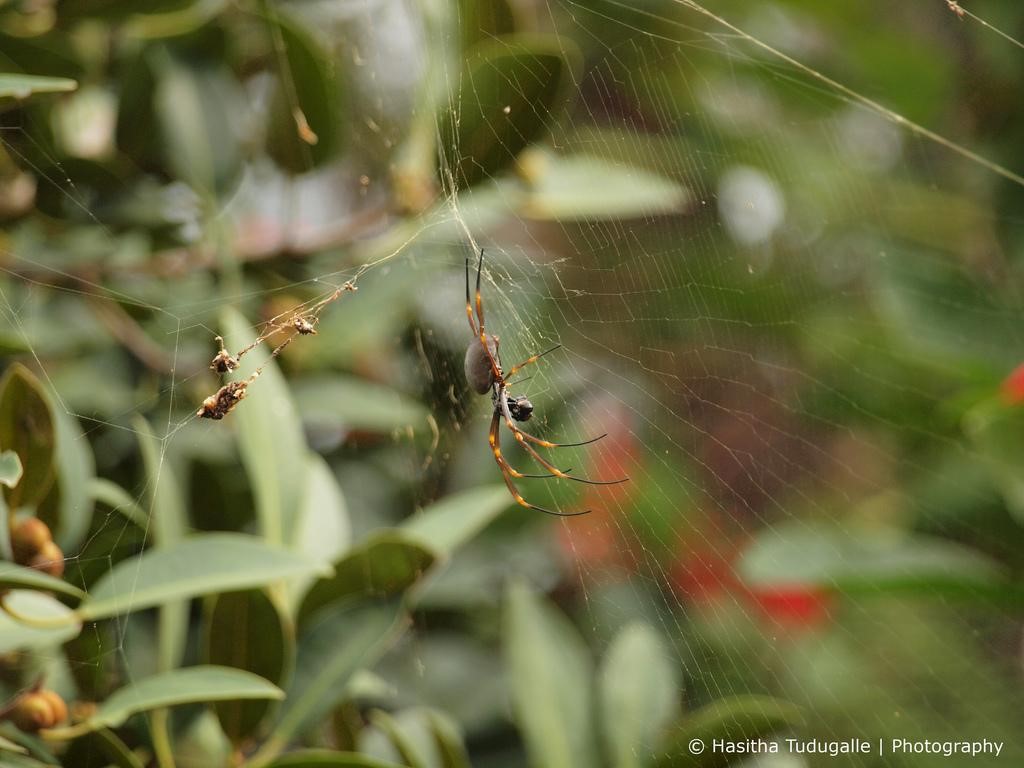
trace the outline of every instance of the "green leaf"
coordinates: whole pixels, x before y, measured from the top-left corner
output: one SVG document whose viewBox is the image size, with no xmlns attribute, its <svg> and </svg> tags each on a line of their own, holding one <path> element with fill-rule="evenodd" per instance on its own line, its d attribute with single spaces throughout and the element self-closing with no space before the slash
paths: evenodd
<svg viewBox="0 0 1024 768">
<path fill-rule="evenodd" d="M 1008 508 L 1020 521 L 1024 522 L 1024 475 L 1020 472 L 1021 462 L 1024 458 L 1024 407 L 1007 405 L 995 399 L 978 404 L 964 415 L 964 431 L 979 451 L 990 475 L 994 480 Z"/>
<path fill-rule="evenodd" d="M 874 278 L 870 285 L 873 300 L 887 329 L 901 342 L 910 360 L 934 360 L 946 372 L 950 367 L 974 365 L 989 366 L 991 370 L 1008 370 L 1024 357 L 1024 344 L 1011 323 L 997 320 L 1016 316 L 1018 311 L 1014 296 L 1006 296 L 989 282 L 978 279 L 977 271 L 952 256 L 938 257 L 932 252 L 918 252 L 904 248 L 899 255 L 876 260 Z"/>
<path fill-rule="evenodd" d="M 24 471 L 21 480 L 16 487 L 3 489 L 8 506 L 13 510 L 21 506 L 35 506 L 46 496 L 54 480 L 55 431 L 48 397 L 42 385 L 30 371 L 19 363 L 14 363 L 6 372 L 0 382 L 0 449 L 16 451 Z"/>
<path fill-rule="evenodd" d="M 403 763 L 414 768 L 471 768 L 459 729 L 452 719 L 443 713 L 426 707 L 412 707 L 393 714 L 378 710 L 370 713 L 370 721 L 377 732 L 371 732 L 370 738 L 360 740 L 363 751 L 380 756 L 389 756 L 396 751 Z"/>
<path fill-rule="evenodd" d="M 898 530 L 844 530 L 801 522 L 763 530 L 743 555 L 739 564 L 740 575 L 751 585 L 759 588 L 810 587 L 849 593 L 886 593 L 896 591 L 918 591 L 974 594 L 986 588 L 998 593 L 1006 587 L 1002 570 L 994 561 L 970 549 L 940 538 L 909 534 Z"/>
<path fill-rule="evenodd" d="M 255 496 L 257 513 L 263 535 L 272 545 L 293 541 L 298 511 L 301 507 L 306 479 L 307 449 L 297 410 L 285 380 L 263 345 L 250 351 L 243 359 L 237 374 L 239 379 L 247 377 L 258 367 L 264 367 L 261 376 L 249 387 L 247 397 L 232 413 L 237 422 L 239 450 Z M 237 310 L 227 309 L 222 316 L 222 329 L 229 349 L 236 350 L 247 347 L 257 336 Z"/>
<path fill-rule="evenodd" d="M 64 757 L 64 764 L 69 765 L 91 765 L 98 754 L 113 767 L 120 768 L 145 768 L 144 764 L 112 730 L 104 728 L 85 735 L 73 741 Z"/>
<path fill-rule="evenodd" d="M 431 764 L 434 745 L 424 737 L 428 736 L 422 730 L 419 713 L 407 711 L 400 714 L 404 722 L 382 710 L 375 710 L 370 715 L 370 723 L 382 733 L 401 759 L 403 763 L 411 768 L 428 768 Z M 410 723 L 409 713 L 416 718 Z"/>
<path fill-rule="evenodd" d="M 257 538 L 241 534 L 227 533 L 208 533 L 191 538 L 164 549 L 155 549 L 119 563 L 97 582 L 79 608 L 80 615 L 87 619 L 104 618 L 179 600 L 221 592 L 245 589 L 312 573 L 329 573 L 329 567 L 292 552 L 269 546 Z"/>
<path fill-rule="evenodd" d="M 339 752 L 324 750 L 301 750 L 278 758 L 268 765 L 267 768 L 406 768 L 397 764 L 379 760 L 362 754 L 346 752 Z"/>
<path fill-rule="evenodd" d="M 129 717 L 140 712 L 190 703 L 259 699 L 281 699 L 284 693 L 275 685 L 253 674 L 239 670 L 208 665 L 178 669 L 149 677 L 129 684 L 119 689 L 100 705 L 96 712 L 81 724 L 72 727 L 86 732 L 105 727 L 115 728 L 123 724 Z"/>
<path fill-rule="evenodd" d="M 161 443 L 153 434 L 149 425 L 141 416 L 133 421 L 139 442 L 146 479 L 147 496 L 150 510 L 149 518 L 155 549 L 165 549 L 180 542 L 188 528 L 187 515 L 179 486 Z M 167 671 L 178 666 L 184 654 L 188 628 L 188 600 L 164 603 L 159 608 L 158 631 L 158 667 L 160 671 Z"/>
<path fill-rule="evenodd" d="M 207 620 L 206 641 L 206 660 L 212 664 L 249 671 L 278 685 L 283 683 L 293 664 L 294 650 L 294 639 L 291 625 L 271 598 L 262 590 L 255 589 L 218 595 L 213 603 Z M 273 704 L 267 701 L 230 701 L 216 704 L 215 711 L 224 733 L 236 745 L 257 734 L 258 729 Z"/>
<path fill-rule="evenodd" d="M 635 622 L 622 630 L 608 649 L 599 678 L 603 731 L 614 768 L 638 768 L 649 764 L 659 737 L 667 726 L 678 716 L 680 692 L 679 674 L 660 638 L 651 628 Z"/>
<path fill-rule="evenodd" d="M 462 51 L 466 51 L 475 43 L 486 41 L 498 36 L 515 32 L 515 15 L 507 0 L 457 0 L 457 11 Z"/>
<path fill-rule="evenodd" d="M 427 425 L 427 409 L 421 404 L 388 387 L 354 378 L 333 374 L 329 376 L 311 376 L 297 381 L 293 388 L 304 422 L 323 428 L 354 430 L 385 433 L 408 428 L 421 429 Z"/>
<path fill-rule="evenodd" d="M 74 91 L 77 87 L 77 81 L 68 78 L 50 77 L 10 73 L 0 73 L 0 98 L 24 99 L 34 94 L 63 92 Z"/>
<path fill-rule="evenodd" d="M 457 187 L 462 189 L 499 175 L 513 164 L 520 151 L 543 137 L 565 104 L 567 87 L 578 54 L 566 45 L 567 40 L 507 36 L 472 47 L 466 56 L 466 64 L 456 85 L 457 91 L 450 98 L 455 108 L 445 103 L 441 118 L 442 163 L 450 169 Z"/>
<path fill-rule="evenodd" d="M 0 753 L 0 768 L 52 768 L 56 763 L 54 762 L 55 758 L 49 758 L 44 762 L 28 756 L 17 754 L 4 754 Z"/>
<path fill-rule="evenodd" d="M 0 494 L 0 570 L 2 570 L 5 562 L 13 562 L 13 553 L 11 539 L 11 525 L 16 521 L 3 498 L 2 494 Z"/>
<path fill-rule="evenodd" d="M 160 129 L 156 111 L 154 94 L 157 81 L 157 68 L 155 60 L 159 58 L 152 47 L 144 47 L 133 55 L 126 53 L 117 83 L 118 93 L 118 112 L 115 138 L 117 149 L 138 164 L 146 163 L 161 164 L 162 143 L 154 140 Z"/>
<path fill-rule="evenodd" d="M 492 485 L 463 491 L 446 497 L 404 521 L 400 529 L 423 542 L 440 554 L 449 555 L 477 534 L 513 503 L 505 486 Z"/>
<path fill-rule="evenodd" d="M 119 22 L 123 22 L 134 19 L 138 15 L 147 15 L 169 13 L 186 8 L 187 6 L 196 4 L 194 0 L 148 0 L 143 6 L 133 0 L 79 0 L 66 12 L 67 18 L 77 20 L 84 18 L 93 17 Z"/>
<path fill-rule="evenodd" d="M 379 701 L 397 698 L 397 688 L 374 671 L 368 669 L 364 669 L 357 672 L 350 681 L 346 690 L 346 697 L 350 702 L 356 700 L 375 700 Z"/>
<path fill-rule="evenodd" d="M 0 736 L 0 752 L 6 751 L 20 754 L 24 754 L 28 752 L 26 748 L 15 742 L 1 735 Z"/>
<path fill-rule="evenodd" d="M 304 622 L 326 605 L 352 597 L 389 597 L 403 592 L 417 582 L 435 561 L 435 555 L 420 544 L 396 531 L 385 530 L 357 546 L 334 565 L 334 572 L 330 577 L 320 580 L 311 588 L 303 601 L 299 614 L 300 623 Z"/>
<path fill-rule="evenodd" d="M 18 454 L 12 450 L 5 450 L 0 455 L 0 483 L 8 488 L 12 488 L 16 486 L 22 477 L 23 471 L 22 465 Z"/>
<path fill-rule="evenodd" d="M 506 658 L 516 721 L 527 747 L 531 765 L 541 768 L 590 768 L 600 763 L 595 751 L 596 739 L 592 724 L 592 662 L 584 642 L 570 622 L 551 605 L 522 585 L 512 585 L 508 593 L 503 624 Z"/>
<path fill-rule="evenodd" d="M 241 169 L 242 159 L 237 119 L 244 110 L 244 99 L 237 82 L 225 68 L 185 62 L 168 55 L 157 58 L 157 74 L 153 102 L 160 130 L 164 161 L 177 178 L 187 183 L 197 191 L 211 195 L 223 190 L 236 179 Z"/>
<path fill-rule="evenodd" d="M 351 523 L 344 497 L 332 470 L 325 460 L 317 454 L 308 453 L 307 486 L 295 533 L 294 550 L 316 560 L 330 562 L 337 559 L 348 550 L 351 542 Z M 291 585 L 291 595 L 294 603 L 307 589 L 310 584 L 305 580 L 295 580 Z"/>
<path fill-rule="evenodd" d="M 54 533 L 54 539 L 64 552 L 76 552 L 87 534 L 92 521 L 93 509 L 88 487 L 95 474 L 95 465 L 92 449 L 77 420 L 73 415 L 60 408 L 51 408 L 54 417 L 56 481 L 40 508 L 39 516 L 50 525 Z"/>
<path fill-rule="evenodd" d="M 518 167 L 528 183 L 528 192 L 521 211 L 528 217 L 543 220 L 589 220 L 609 218 L 646 218 L 661 214 L 680 213 L 692 199 L 688 190 L 677 182 L 642 168 L 582 154 L 562 156 L 536 150 L 522 154 Z"/>
<path fill-rule="evenodd" d="M 320 42 L 300 24 L 275 10 L 269 19 L 284 46 L 284 60 L 277 59 L 278 64 L 286 66 L 277 83 L 268 113 L 267 152 L 277 164 L 291 173 L 299 173 L 310 170 L 337 156 L 344 142 L 344 129 L 347 124 L 343 111 L 343 80 L 338 75 L 338 62 L 333 60 Z M 303 138 L 299 131 L 302 119 L 313 133 Z"/>
<path fill-rule="evenodd" d="M 214 712 L 207 709 L 192 718 L 186 726 L 176 728 L 174 733 L 173 750 L 176 763 L 179 768 L 205 768 L 205 766 L 231 766 L 234 748 L 222 729 Z"/>
<path fill-rule="evenodd" d="M 0 768 L 52 768 L 55 764 L 51 759 L 46 762 L 42 762 L 31 757 L 20 755 L 12 755 L 0 754 Z"/>
<path fill-rule="evenodd" d="M 759 739 L 801 723 L 800 711 L 793 705 L 774 698 L 750 695 L 725 698 L 706 706 L 683 719 L 672 735 L 667 746 L 655 763 L 656 768 L 717 768 L 746 760 L 750 755 L 726 754 L 712 750 L 712 742 L 717 739 L 727 742 L 734 742 Z M 699 755 L 692 753 L 690 744 L 695 739 L 700 739 L 705 750 Z"/>
<path fill-rule="evenodd" d="M 187 0 L 184 2 L 154 2 L 147 5 L 146 12 L 132 13 L 120 30 L 126 38 L 141 38 L 149 40 L 160 38 L 172 38 L 187 35 L 196 31 L 208 24 L 219 14 L 223 12 L 228 0 L 206 0 L 202 2 Z M 159 6 L 169 6 L 168 10 L 161 12 Z"/>
<path fill-rule="evenodd" d="M 170 462 L 166 461 L 161 441 L 154 435 L 150 426 L 142 417 L 132 420 L 137 435 L 144 468 L 146 495 L 151 512 L 147 517 L 155 546 L 163 547 L 179 543 L 188 529 L 188 520 L 184 500 Z"/>
<path fill-rule="evenodd" d="M 432 709 L 427 712 L 429 722 L 438 751 L 440 755 L 442 768 L 471 768 L 463 737 L 455 721 L 445 713 Z"/>
<path fill-rule="evenodd" d="M 294 738 L 321 720 L 344 694 L 345 688 L 354 673 L 374 663 L 396 638 L 404 625 L 404 612 L 399 599 L 372 601 L 347 601 L 332 606 L 319 613 L 316 620 L 300 639 L 295 672 L 276 726 L 258 756 L 275 755 Z"/>
<path fill-rule="evenodd" d="M 0 610 L 0 654 L 31 648 L 52 648 L 78 635 L 82 625 L 76 618 L 73 611 L 49 595 L 37 591 L 13 590 L 2 596 L 6 610 Z M 24 617 L 29 621 L 22 621 L 14 616 Z"/>
<path fill-rule="evenodd" d="M 93 477 L 88 484 L 87 491 L 90 497 L 96 502 L 101 503 L 120 513 L 144 531 L 148 526 L 148 514 L 127 491 L 115 483 L 105 478 Z"/>
<path fill-rule="evenodd" d="M 0 590 L 7 588 L 18 588 L 59 593 L 78 599 L 85 598 L 85 593 L 67 582 L 38 570 L 20 566 L 10 562 L 0 561 Z"/>
<path fill-rule="evenodd" d="M 364 752 L 372 752 L 375 744 L 373 737 L 378 735 L 387 742 L 380 745 L 389 754 L 396 752 L 404 764 L 417 768 L 470 768 L 469 761 L 459 728 L 451 718 L 438 711 L 422 707 L 414 707 L 392 715 L 378 710 L 370 714 L 370 722 L 379 733 L 370 732 L 371 738 L 360 738 L 360 745 L 364 746 Z"/>
</svg>

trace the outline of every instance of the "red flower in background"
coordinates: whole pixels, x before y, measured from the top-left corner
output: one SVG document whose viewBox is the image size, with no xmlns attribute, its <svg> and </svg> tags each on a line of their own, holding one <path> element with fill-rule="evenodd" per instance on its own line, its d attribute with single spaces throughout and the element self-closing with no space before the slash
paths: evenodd
<svg viewBox="0 0 1024 768">
<path fill-rule="evenodd" d="M 712 608 L 715 604 L 726 600 L 745 603 L 756 611 L 773 628 L 800 631 L 808 631 L 822 627 L 829 619 L 832 597 L 828 592 L 815 586 L 798 584 L 775 586 L 759 586 L 746 584 L 738 574 L 736 564 L 742 552 L 742 544 L 726 542 L 719 548 L 697 548 L 677 560 L 671 575 L 671 583 L 680 599 L 692 605 Z"/>
<path fill-rule="evenodd" d="M 749 591 L 751 598 L 766 618 L 776 624 L 784 627 L 802 629 L 815 629 L 826 623 L 829 616 L 832 600 L 830 595 L 824 590 L 812 586 L 793 585 L 787 586 L 754 588 Z"/>
<path fill-rule="evenodd" d="M 571 525 L 560 527 L 558 533 L 560 548 L 565 556 L 580 567 L 592 567 L 604 565 L 625 565 L 630 562 L 624 538 L 616 521 L 636 488 L 636 480 L 614 485 L 588 486 L 581 502 L 592 514 L 572 519 Z M 637 468 L 637 445 L 635 436 L 631 430 L 629 413 L 625 407 L 609 395 L 595 398 L 582 424 L 599 427 L 604 424 L 607 436 L 592 446 L 588 458 L 588 476 L 596 478 L 615 478 L 632 476 Z"/>
<path fill-rule="evenodd" d="M 605 511 L 595 511 L 588 515 L 575 518 L 570 524 L 558 527 L 558 538 L 560 550 L 577 567 L 588 569 L 613 565 L 623 564 L 621 538 L 612 516 Z"/>
<path fill-rule="evenodd" d="M 825 590 L 806 585 L 750 586 L 738 575 L 737 566 L 748 536 L 739 531 L 732 516 L 719 511 L 703 518 L 703 524 L 695 528 L 692 516 L 676 538 L 678 554 L 672 562 L 665 564 L 669 586 L 682 604 L 711 610 L 727 601 L 746 605 L 775 630 L 809 631 L 820 627 L 828 621 L 832 598 Z M 637 439 L 629 427 L 629 414 L 620 403 L 608 397 L 594 404 L 589 422 L 608 424 L 608 435 L 591 454 L 590 475 L 596 477 L 633 476 L 633 481 L 619 485 L 589 487 L 581 502 L 593 513 L 572 520 L 571 524 L 558 527 L 560 550 L 572 564 L 583 572 L 610 567 L 633 570 L 653 555 L 636 551 L 628 520 L 622 518 L 639 483 Z M 1024 368 L 1023 364 L 1018 372 L 1019 399 L 1024 402 Z"/>
<path fill-rule="evenodd" d="M 690 550 L 676 560 L 669 575 L 671 586 L 680 599 L 693 604 L 710 605 L 724 599 L 735 598 L 736 594 L 742 592 L 742 586 L 737 577 L 732 562 L 736 551 L 731 545 L 716 549 L 709 547 Z"/>
<path fill-rule="evenodd" d="M 1009 405 L 1016 405 L 1024 402 L 1024 362 L 1015 368 L 1003 381 L 1000 389 L 1003 400 Z"/>
<path fill-rule="evenodd" d="M 603 396 L 593 402 L 584 422 L 594 431 L 603 425 L 607 436 L 598 442 L 589 456 L 591 477 L 602 478 L 616 478 L 629 477 L 635 474 L 639 464 L 636 437 L 632 429 L 632 420 L 626 406 L 609 396 Z M 591 487 L 585 500 L 591 509 L 603 507 L 609 509 L 621 507 L 636 490 L 638 478 L 621 484 Z"/>
</svg>

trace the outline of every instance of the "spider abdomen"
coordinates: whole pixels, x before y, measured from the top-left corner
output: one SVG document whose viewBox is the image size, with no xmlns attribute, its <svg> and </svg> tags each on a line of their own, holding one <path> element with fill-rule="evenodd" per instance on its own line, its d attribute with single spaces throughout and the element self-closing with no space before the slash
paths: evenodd
<svg viewBox="0 0 1024 768">
<path fill-rule="evenodd" d="M 464 363 L 465 374 L 468 383 L 477 394 L 485 394 L 491 390 L 495 380 L 494 371 L 488 356 L 479 340 L 474 339 L 467 348 Z M 496 363 L 498 359 L 498 338 L 492 334 L 487 337 L 488 343 L 488 349 Z"/>
</svg>

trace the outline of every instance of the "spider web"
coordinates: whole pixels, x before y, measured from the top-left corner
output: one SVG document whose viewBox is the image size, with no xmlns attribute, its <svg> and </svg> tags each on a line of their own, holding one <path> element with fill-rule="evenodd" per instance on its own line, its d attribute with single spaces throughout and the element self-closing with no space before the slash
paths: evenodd
<svg viewBox="0 0 1024 768">
<path fill-rule="evenodd" d="M 231 453 L 220 433 L 231 426 L 196 421 L 195 409 L 216 387 L 206 369 L 223 306 L 238 303 L 261 319 L 260 336 L 303 307 L 316 307 L 319 335 L 294 341 L 278 359 L 291 372 L 350 368 L 428 405 L 437 429 L 393 430 L 385 441 L 313 429 L 309 438 L 331 458 L 358 533 L 396 520 L 448 490 L 501 480 L 485 443 L 490 403 L 466 396 L 460 361 L 469 337 L 462 309 L 463 261 L 484 247 L 483 292 L 489 332 L 500 334 L 505 367 L 557 343 L 562 349 L 525 370 L 516 388 L 535 403 L 534 433 L 566 442 L 609 433 L 594 446 L 551 454 L 554 463 L 591 478 L 631 477 L 628 485 L 599 488 L 540 479 L 516 483 L 529 501 L 564 510 L 593 509 L 589 515 L 559 522 L 517 509 L 457 556 L 425 598 L 422 623 L 383 669 L 413 698 L 454 711 L 474 743 L 486 743 L 504 717 L 501 683 L 487 707 L 461 695 L 470 681 L 445 666 L 444 653 L 492 663 L 498 638 L 446 625 L 446 611 L 491 611 L 510 572 L 554 592 L 598 651 L 634 619 L 657 627 L 682 675 L 687 709 L 738 693 L 763 693 L 794 701 L 809 714 L 803 734 L 824 739 L 1003 740 L 1002 755 L 974 757 L 972 765 L 1014 765 L 1021 761 L 1020 610 L 980 586 L 959 594 L 939 577 L 960 559 L 939 560 L 922 586 L 915 548 L 946 541 L 1019 569 L 1020 529 L 1003 502 L 984 449 L 968 432 L 970 404 L 995 393 L 1024 350 L 1014 251 L 1022 233 L 1010 210 L 1012 174 L 973 146 L 921 128 L 909 111 L 889 110 L 884 87 L 867 99 L 829 55 L 835 19 L 795 4 L 721 11 L 736 27 L 723 26 L 690 4 L 545 1 L 532 6 L 539 27 L 556 32 L 564 55 L 584 54 L 565 101 L 550 109 L 546 154 L 528 155 L 542 173 L 557 172 L 560 157 L 584 157 L 604 170 L 641 170 L 686 192 L 672 211 L 633 209 L 627 217 L 554 215 L 558 196 L 525 208 L 505 175 L 462 191 L 444 183 L 441 205 L 404 223 L 382 214 L 388 148 L 401 137 L 386 97 L 365 95 L 366 118 L 355 141 L 367 154 L 289 186 L 265 168 L 253 167 L 227 207 L 205 219 L 187 190 L 175 189 L 194 248 L 161 254 L 168 266 L 192 252 L 207 255 L 165 275 L 146 274 L 129 239 L 110 231 L 53 147 L 36 146 L 54 170 L 38 168 L 43 190 L 96 224 L 96 249 L 112 249 L 111 269 L 91 279 L 49 254 L 45 234 L 20 229 L 8 240 L 1 311 L 68 412 L 83 423 L 103 471 L 122 470 L 142 433 L 131 417 L 142 413 L 160 428 L 159 466 Z M 388 55 L 411 40 L 406 65 L 426 50 L 411 10 L 383 2 L 351 16 L 366 79 L 394 99 L 410 98 Z M 114 334 L 127 350 L 96 360 L 66 358 L 62 340 L 40 336 L 40 318 L 54 311 Z M 928 37 L 975 33 L 939 2 L 884 18 L 884 34 Z M 884 754 L 751 759 L 754 765 L 931 766 L 942 756 Z M 255 267 L 210 289 L 216 238 L 232 230 Z M 96 645 L 132 669 L 131 646 L 147 628 L 128 618 Z M 191 475 L 193 502 L 207 483 L 235 482 L 241 466 L 218 457 Z M 455 122 L 476 96 L 452 69 L 448 116 Z M 282 268 L 260 266 L 283 242 L 315 254 Z M 89 541 L 116 541 L 132 527 L 110 510 Z M 821 559 L 842 563 L 850 550 L 854 570 L 800 580 Z M 149 352 L 167 370 L 136 378 L 130 369 Z M 510 461 L 523 472 L 537 471 L 502 430 Z M 193 509 L 193 527 L 220 525 L 211 506 Z M 338 230 L 357 234 L 341 248 L 315 248 Z M 141 479 L 128 490 L 144 506 L 154 488 Z M 869 555 L 880 540 L 894 546 L 883 563 Z M 360 292 L 322 303 L 351 280 Z M 358 196 L 346 192 L 354 178 L 367 180 Z M 942 124 L 942 115 L 925 114 L 919 125 Z M 881 23 L 866 10 L 858 23 Z"/>
</svg>

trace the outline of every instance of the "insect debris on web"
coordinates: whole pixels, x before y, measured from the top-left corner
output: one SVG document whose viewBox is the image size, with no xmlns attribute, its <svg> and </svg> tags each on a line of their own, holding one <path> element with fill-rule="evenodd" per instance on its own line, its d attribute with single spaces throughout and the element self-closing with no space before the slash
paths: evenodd
<svg viewBox="0 0 1024 768">
<path fill-rule="evenodd" d="M 353 292 L 358 290 L 353 281 L 348 281 L 303 312 L 293 309 L 276 316 L 265 324 L 263 332 L 251 343 L 233 355 L 225 348 L 223 337 L 215 336 L 218 347 L 218 351 L 211 361 L 209 368 L 220 375 L 229 373 L 239 367 L 242 358 L 277 332 L 291 330 L 288 336 L 271 351 L 270 359 L 274 359 L 298 336 L 309 336 L 317 334 L 316 324 L 323 309 L 336 300 L 345 292 Z M 248 388 L 263 372 L 265 362 L 245 379 L 225 383 L 213 394 L 205 398 L 197 412 L 196 417 L 220 421 L 247 396 Z"/>
</svg>

